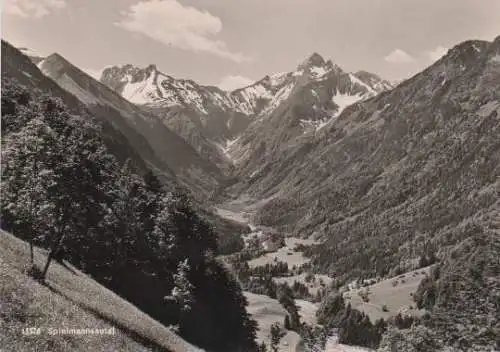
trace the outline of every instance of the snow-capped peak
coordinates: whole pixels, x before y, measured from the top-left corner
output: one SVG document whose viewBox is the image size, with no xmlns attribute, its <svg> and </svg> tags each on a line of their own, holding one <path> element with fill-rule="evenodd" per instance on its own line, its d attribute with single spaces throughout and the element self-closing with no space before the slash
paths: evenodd
<svg viewBox="0 0 500 352">
<path fill-rule="evenodd" d="M 297 77 L 300 76 L 305 76 L 314 79 L 323 78 L 327 74 L 331 72 L 337 73 L 342 72 L 342 69 L 337 65 L 332 62 L 332 60 L 325 61 L 323 57 L 317 53 L 314 53 L 308 57 L 308 58 L 298 65 L 296 71 L 292 74 Z"/>
<path fill-rule="evenodd" d="M 348 74 L 330 60 L 326 61 L 319 53 L 313 53 L 299 65 L 295 71 L 268 75 L 251 85 L 228 92 L 214 87 L 200 85 L 190 80 L 177 79 L 163 73 L 153 64 L 140 68 L 129 64 L 118 66 L 108 67 L 102 71 L 101 82 L 105 84 L 133 103 L 158 107 L 182 107 L 194 110 L 204 115 L 224 111 L 234 111 L 249 116 L 267 116 L 294 92 L 297 87 L 314 82 L 321 82 L 334 77 L 336 82 L 341 76 L 343 81 Z M 366 72 L 364 73 L 349 74 L 348 81 L 357 86 L 356 95 L 361 91 L 374 95 L 382 91 L 390 88 L 390 84 L 377 76 Z"/>
</svg>

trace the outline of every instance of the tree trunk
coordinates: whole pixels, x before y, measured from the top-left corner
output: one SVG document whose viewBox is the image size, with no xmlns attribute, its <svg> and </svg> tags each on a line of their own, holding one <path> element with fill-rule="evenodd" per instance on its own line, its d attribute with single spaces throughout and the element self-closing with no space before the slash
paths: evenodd
<svg viewBox="0 0 500 352">
<path fill-rule="evenodd" d="M 46 277 L 47 272 L 56 252 L 59 250 L 66 236 L 65 227 L 66 229 L 66 221 L 67 220 L 63 219 L 63 224 L 60 229 L 58 236 L 58 240 L 54 242 L 48 255 L 47 260 L 41 275 L 41 280 L 44 281 Z"/>
<path fill-rule="evenodd" d="M 30 251 L 30 262 L 32 268 L 34 265 L 34 255 L 33 244 L 32 240 L 29 241 Z"/>
<path fill-rule="evenodd" d="M 51 251 L 50 251 L 45 265 L 43 271 L 41 275 L 41 280 L 44 281 L 45 281 L 46 275 L 51 262 L 53 258 L 54 251 L 52 248 Z"/>
</svg>

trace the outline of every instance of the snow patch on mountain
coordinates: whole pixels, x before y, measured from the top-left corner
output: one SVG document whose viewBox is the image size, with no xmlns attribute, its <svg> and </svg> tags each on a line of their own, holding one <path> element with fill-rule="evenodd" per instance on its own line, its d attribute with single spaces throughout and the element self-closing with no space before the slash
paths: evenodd
<svg viewBox="0 0 500 352">
<path fill-rule="evenodd" d="M 151 88 L 155 76 L 151 75 L 145 81 L 134 83 L 132 83 L 132 79 L 131 75 L 127 75 L 126 80 L 127 84 L 123 87 L 122 96 L 126 99 L 136 104 L 146 104 L 153 99 L 154 99 L 154 95 L 150 88 Z"/>
<path fill-rule="evenodd" d="M 241 102 L 240 111 L 247 114 L 252 114 L 260 99 L 272 99 L 273 96 L 269 89 L 265 88 L 263 84 L 259 83 L 248 87 L 238 91 L 238 95 L 242 98 L 238 101 Z"/>
<path fill-rule="evenodd" d="M 341 114 L 344 109 L 353 104 L 367 97 L 371 96 L 371 94 L 366 94 L 360 93 L 355 95 L 351 95 L 346 93 L 338 93 L 332 97 L 332 100 L 338 107 L 335 113 L 329 118 L 318 120 L 301 120 L 301 124 L 305 129 L 304 133 L 308 132 L 307 127 L 313 127 L 316 133 L 317 132 L 322 129 L 336 119 Z"/>
<path fill-rule="evenodd" d="M 230 161 L 233 163 L 234 163 L 233 157 L 231 155 L 230 150 L 233 145 L 238 141 L 239 137 L 237 137 L 237 138 L 225 140 L 225 144 L 223 145 L 219 143 L 216 143 L 216 144 L 220 149 L 225 157 Z"/>
<path fill-rule="evenodd" d="M 373 88 L 351 73 L 349 73 L 349 77 L 353 83 L 363 86 L 369 93 L 374 95 L 378 93 L 373 89 Z"/>
<path fill-rule="evenodd" d="M 277 73 L 270 75 L 270 84 L 274 86 L 277 86 L 283 84 L 287 77 L 288 73 L 280 72 L 282 73 Z"/>
<path fill-rule="evenodd" d="M 304 130 L 303 133 L 305 134 L 311 131 L 312 130 L 317 130 L 319 126 L 323 123 L 323 120 L 302 119 L 301 119 L 300 118 L 299 122 L 301 126 Z"/>
<path fill-rule="evenodd" d="M 263 111 L 263 112 L 259 115 L 264 116 L 275 109 L 285 100 L 289 97 L 294 87 L 294 85 L 292 84 L 288 84 L 279 90 L 273 98 L 270 103 Z"/>
<path fill-rule="evenodd" d="M 352 95 L 344 93 L 337 93 L 339 94 L 333 96 L 332 101 L 339 107 L 333 116 L 334 117 L 338 117 L 342 112 L 345 108 L 359 101 L 364 98 L 363 94 Z"/>
</svg>

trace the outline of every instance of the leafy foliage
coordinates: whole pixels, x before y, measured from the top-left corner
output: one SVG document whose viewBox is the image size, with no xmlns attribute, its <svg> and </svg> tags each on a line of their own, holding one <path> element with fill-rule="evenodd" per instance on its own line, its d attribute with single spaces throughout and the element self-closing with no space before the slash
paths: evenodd
<svg viewBox="0 0 500 352">
<path fill-rule="evenodd" d="M 31 98 L 29 93 L 13 81 L 2 78 L 2 124 L 5 128 L 2 144 L 2 228 L 12 231 L 17 236 L 49 249 L 49 256 L 42 274 L 44 278 L 53 259 L 66 259 L 165 325 L 176 325 L 181 335 L 190 341 L 210 351 L 252 351 L 256 349 L 255 337 L 256 323 L 251 320 L 245 309 L 247 302 L 237 282 L 214 257 L 217 250 L 217 239 L 212 226 L 199 216 L 189 198 L 176 190 L 166 190 L 151 171 L 143 178 L 133 174 L 127 162 L 120 166 L 113 155 L 109 154 L 99 135 L 99 127 L 88 120 L 70 114 L 60 101 L 51 97 Z"/>
</svg>

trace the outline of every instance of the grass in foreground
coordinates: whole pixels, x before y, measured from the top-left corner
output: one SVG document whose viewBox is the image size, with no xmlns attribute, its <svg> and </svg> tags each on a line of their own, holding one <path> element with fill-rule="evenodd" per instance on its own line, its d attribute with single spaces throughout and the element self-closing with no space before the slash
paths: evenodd
<svg viewBox="0 0 500 352">
<path fill-rule="evenodd" d="M 201 351 L 183 340 L 169 329 L 156 321 L 132 305 L 70 265 L 64 266 L 54 262 L 49 269 L 45 286 L 26 275 L 29 268 L 29 248 L 27 243 L 7 233 L 0 231 L 0 348 L 1 352 L 20 351 L 48 351 L 52 352 L 67 351 L 169 351 L 176 352 Z M 58 335 L 52 336 L 48 334 L 48 328 L 109 329 L 115 327 L 115 335 Z M 35 248 L 35 265 L 41 268 L 46 259 L 45 251 Z M 43 328 L 41 335 L 23 336 L 23 329 L 31 327 Z"/>
</svg>

